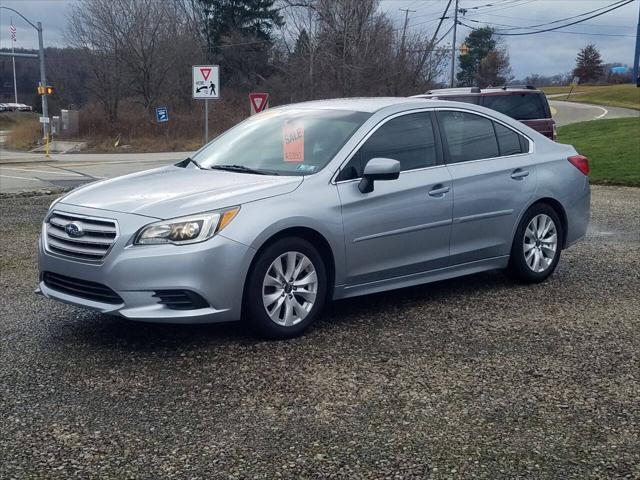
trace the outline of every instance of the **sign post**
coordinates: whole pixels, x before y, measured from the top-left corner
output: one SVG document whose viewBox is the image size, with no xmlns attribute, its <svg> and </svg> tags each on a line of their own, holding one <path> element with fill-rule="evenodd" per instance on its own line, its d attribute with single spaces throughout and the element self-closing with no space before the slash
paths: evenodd
<svg viewBox="0 0 640 480">
<path fill-rule="evenodd" d="M 205 114 L 205 131 L 204 138 L 206 144 L 209 138 L 208 131 L 208 99 L 220 99 L 220 93 L 219 70 L 219 65 L 197 65 L 192 67 L 192 95 L 194 99 L 205 99 L 205 104 L 204 108 Z"/>
<path fill-rule="evenodd" d="M 568 100 L 574 88 L 579 84 L 580 78 L 579 76 L 574 76 L 570 84 L 570 89 L 566 98 L 566 100 Z"/>
</svg>

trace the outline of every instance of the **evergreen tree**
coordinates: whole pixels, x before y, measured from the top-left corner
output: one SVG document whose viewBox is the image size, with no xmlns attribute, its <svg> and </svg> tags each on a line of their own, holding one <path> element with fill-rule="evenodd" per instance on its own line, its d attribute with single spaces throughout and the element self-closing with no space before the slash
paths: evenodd
<svg viewBox="0 0 640 480">
<path fill-rule="evenodd" d="M 459 86 L 474 86 L 477 82 L 477 76 L 480 69 L 481 62 L 490 52 L 496 48 L 497 43 L 494 37 L 494 30 L 488 26 L 471 31 L 464 41 L 468 48 L 468 53 L 465 55 L 459 55 L 457 78 L 457 82 Z"/>
<path fill-rule="evenodd" d="M 573 71 L 573 75 L 580 77 L 580 83 L 585 83 L 598 80 L 602 74 L 602 61 L 600 53 L 594 44 L 589 44 L 579 51 L 576 60 L 576 66 Z"/>
<path fill-rule="evenodd" d="M 283 20 L 278 11 L 274 6 L 275 0 L 198 0 L 204 14 L 205 24 L 204 32 L 207 44 L 207 56 L 209 61 L 223 65 L 227 79 L 252 83 L 256 81 L 256 77 L 268 75 L 268 53 L 273 44 L 272 33 L 274 28 L 283 24 Z"/>
<path fill-rule="evenodd" d="M 306 29 L 302 29 L 296 40 L 295 46 L 294 48 L 293 55 L 298 56 L 305 56 L 309 54 L 310 39 Z"/>
</svg>

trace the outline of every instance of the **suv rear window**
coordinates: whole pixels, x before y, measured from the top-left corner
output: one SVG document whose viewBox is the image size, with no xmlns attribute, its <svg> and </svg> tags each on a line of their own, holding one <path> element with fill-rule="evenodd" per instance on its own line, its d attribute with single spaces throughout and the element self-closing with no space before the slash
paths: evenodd
<svg viewBox="0 0 640 480">
<path fill-rule="evenodd" d="M 515 94 L 511 93 L 507 95 L 490 95 L 483 97 L 483 106 L 497 111 L 518 120 L 529 120 L 550 118 L 546 106 L 546 99 L 543 99 L 541 94 L 536 93 L 534 94 L 529 93 Z"/>
</svg>

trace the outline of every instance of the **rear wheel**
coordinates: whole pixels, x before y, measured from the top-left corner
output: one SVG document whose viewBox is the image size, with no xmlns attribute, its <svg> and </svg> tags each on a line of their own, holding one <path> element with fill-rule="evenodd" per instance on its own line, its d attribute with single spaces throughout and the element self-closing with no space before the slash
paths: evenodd
<svg viewBox="0 0 640 480">
<path fill-rule="evenodd" d="M 545 204 L 536 204 L 529 208 L 522 218 L 515 235 L 511 251 L 509 266 L 509 271 L 516 279 L 525 283 L 538 283 L 543 281 L 553 273 L 559 260 L 564 232 L 559 217 L 553 208 Z"/>
<path fill-rule="evenodd" d="M 247 319 L 257 332 L 263 336 L 276 339 L 290 338 L 301 334 L 318 316 L 325 302 L 327 285 L 326 270 L 321 256 L 312 244 L 300 238 L 285 238 L 275 242 L 260 253 L 250 274 L 248 284 L 246 309 Z"/>
</svg>

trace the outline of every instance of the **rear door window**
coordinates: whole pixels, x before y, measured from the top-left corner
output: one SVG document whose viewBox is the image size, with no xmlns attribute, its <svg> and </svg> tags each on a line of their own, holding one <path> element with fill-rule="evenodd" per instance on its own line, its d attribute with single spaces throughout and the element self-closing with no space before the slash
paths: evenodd
<svg viewBox="0 0 640 480">
<path fill-rule="evenodd" d="M 483 106 L 497 111 L 518 120 L 525 120 L 544 119 L 549 117 L 546 106 L 546 99 L 542 98 L 542 94 L 526 93 L 519 94 L 511 93 L 507 95 L 490 95 L 483 97 Z"/>
<path fill-rule="evenodd" d="M 496 157 L 500 156 L 497 140 L 492 120 L 472 113 L 455 111 L 441 111 L 437 113 L 439 123 L 444 135 L 449 154 L 449 163 L 455 163 Z"/>
<path fill-rule="evenodd" d="M 427 167 L 436 165 L 437 159 L 435 137 L 430 112 L 420 112 L 400 116 L 389 120 L 377 129 L 362 146 L 338 176 L 337 181 L 349 180 L 361 177 L 365 165 L 370 159 L 379 157 L 393 159 L 400 162 L 402 171 Z"/>
</svg>

